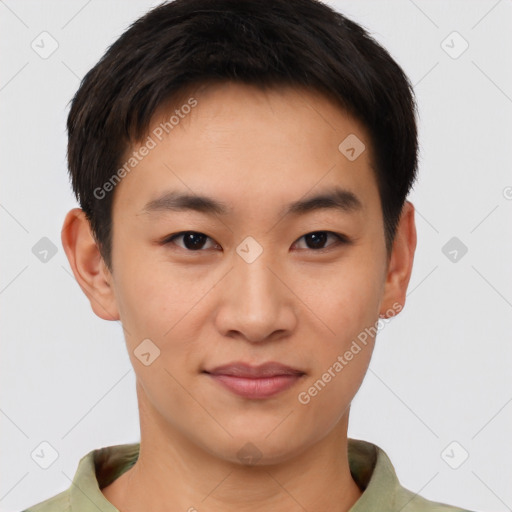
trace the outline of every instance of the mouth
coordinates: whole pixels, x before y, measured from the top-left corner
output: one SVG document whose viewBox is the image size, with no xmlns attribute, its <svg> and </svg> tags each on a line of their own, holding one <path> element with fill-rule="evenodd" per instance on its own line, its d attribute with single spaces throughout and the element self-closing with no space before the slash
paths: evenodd
<svg viewBox="0 0 512 512">
<path fill-rule="evenodd" d="M 306 375 L 303 371 L 275 362 L 266 363 L 258 366 L 254 366 L 241 362 L 237 362 L 217 367 L 211 370 L 204 371 L 202 372 L 224 388 L 239 396 L 249 399 L 264 399 L 269 398 L 283 392 L 296 384 Z"/>
</svg>

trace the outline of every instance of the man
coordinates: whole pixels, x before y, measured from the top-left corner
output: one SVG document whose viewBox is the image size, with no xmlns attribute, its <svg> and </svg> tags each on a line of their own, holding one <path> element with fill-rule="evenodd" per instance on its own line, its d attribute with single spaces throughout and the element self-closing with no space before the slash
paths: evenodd
<svg viewBox="0 0 512 512">
<path fill-rule="evenodd" d="M 417 136 L 414 98 L 408 79 L 390 56 L 359 26 L 316 0 L 177 0 L 155 8 L 125 31 L 84 79 L 72 103 L 68 121 L 68 160 L 73 188 L 81 207 L 67 213 L 61 238 L 74 275 L 99 318 L 122 321 L 127 347 L 136 375 L 141 434 L 141 443 L 104 447 L 82 457 L 71 487 L 28 511 L 221 511 L 242 510 L 415 511 L 432 510 L 461 511 L 453 506 L 429 501 L 402 487 L 385 452 L 372 443 L 347 438 L 350 404 L 367 372 L 379 324 L 403 309 L 417 241 L 413 205 L 406 199 L 417 174 Z"/>
</svg>

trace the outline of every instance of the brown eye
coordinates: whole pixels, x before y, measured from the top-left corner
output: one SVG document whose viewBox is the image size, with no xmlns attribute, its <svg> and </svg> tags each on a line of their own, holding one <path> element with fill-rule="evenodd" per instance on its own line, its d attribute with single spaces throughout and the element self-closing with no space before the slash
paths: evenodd
<svg viewBox="0 0 512 512">
<path fill-rule="evenodd" d="M 172 243 L 187 250 L 192 251 L 198 251 L 205 248 L 207 244 L 208 240 L 214 242 L 211 238 L 206 235 L 202 233 L 191 231 L 184 232 L 178 233 L 167 238 L 164 242 L 164 244 L 168 244 Z M 175 242 L 180 239 L 182 239 L 182 244 Z M 213 243 L 213 247 L 217 244 Z M 206 247 L 207 249 L 212 247 Z"/>
<path fill-rule="evenodd" d="M 328 248 L 332 246 L 349 243 L 349 241 L 346 236 L 335 233 L 328 231 L 318 231 L 309 233 L 300 238 L 299 241 L 304 239 L 306 247 L 300 247 L 302 248 L 314 250 L 319 250 Z M 326 246 L 325 245 L 329 238 L 334 239 L 334 243 L 332 243 Z"/>
</svg>

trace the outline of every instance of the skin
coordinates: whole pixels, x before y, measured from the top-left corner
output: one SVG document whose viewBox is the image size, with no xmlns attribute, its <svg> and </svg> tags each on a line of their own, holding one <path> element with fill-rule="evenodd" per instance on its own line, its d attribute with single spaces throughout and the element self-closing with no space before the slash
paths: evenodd
<svg viewBox="0 0 512 512">
<path fill-rule="evenodd" d="M 371 164 L 371 144 L 365 127 L 323 96 L 310 90 L 282 89 L 264 92 L 247 85 L 227 84 L 208 87 L 195 96 L 199 104 L 116 186 L 113 207 L 112 273 L 106 268 L 82 210 L 75 208 L 66 215 L 61 239 L 75 277 L 99 318 L 122 321 L 128 350 L 136 376 L 141 432 L 139 462 L 101 492 L 121 511 L 168 510 L 232 511 L 236 510 L 347 511 L 362 494 L 350 474 L 347 455 L 347 433 L 350 404 L 367 371 L 375 341 L 371 336 L 366 346 L 306 405 L 299 402 L 297 394 L 310 388 L 367 327 L 375 326 L 379 316 L 404 303 L 416 246 L 414 206 L 406 201 L 390 256 L 386 254 L 380 198 Z M 236 360 L 254 365 L 273 360 L 306 372 L 296 385 L 273 397 L 257 401 L 234 395 L 201 371 Z M 144 212 L 144 206 L 166 189 L 212 196 L 233 209 L 229 215 L 207 215 L 192 211 Z M 350 213 L 327 208 L 300 215 L 278 215 L 284 205 L 336 186 L 351 190 L 361 201 L 362 210 Z M 184 231 L 193 231 L 210 236 L 199 251 L 187 250 L 182 237 L 167 245 L 159 244 L 166 236 Z M 366 144 L 366 149 L 355 161 L 349 161 L 337 147 L 351 133 Z M 319 251 L 303 236 L 320 230 L 343 234 L 353 242 L 339 245 L 331 235 Z M 236 247 L 250 235 L 264 250 L 250 265 L 236 253 Z M 148 337 L 160 350 L 160 356 L 145 367 L 133 352 Z M 262 455 L 253 466 L 239 459 L 237 452 L 250 441 Z M 163 109 L 154 118 L 152 127 L 166 117 Z"/>
</svg>

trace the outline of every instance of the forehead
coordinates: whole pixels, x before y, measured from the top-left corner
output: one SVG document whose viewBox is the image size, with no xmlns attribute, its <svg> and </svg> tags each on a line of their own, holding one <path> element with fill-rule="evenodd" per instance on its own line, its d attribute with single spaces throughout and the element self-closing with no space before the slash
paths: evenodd
<svg viewBox="0 0 512 512">
<path fill-rule="evenodd" d="M 314 191 L 316 187 L 342 186 L 360 195 L 364 206 L 378 199 L 376 183 L 372 166 L 371 144 L 365 127 L 356 119 L 318 92 L 288 87 L 263 91 L 253 86 L 229 83 L 211 85 L 180 96 L 179 100 L 164 104 L 156 112 L 151 122 L 148 137 L 129 149 L 124 156 L 124 164 L 131 160 L 135 164 L 117 186 L 114 201 L 119 207 L 140 210 L 150 201 L 155 199 L 165 190 L 171 189 L 193 194 L 215 196 L 228 204 L 245 204 L 256 201 L 263 207 L 275 203 L 290 203 Z"/>
</svg>

